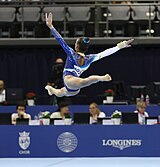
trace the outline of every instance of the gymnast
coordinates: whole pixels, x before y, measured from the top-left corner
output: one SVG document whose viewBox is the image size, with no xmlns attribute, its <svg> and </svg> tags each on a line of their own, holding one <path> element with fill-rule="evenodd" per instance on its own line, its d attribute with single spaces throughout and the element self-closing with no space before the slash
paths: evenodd
<svg viewBox="0 0 160 167">
<path fill-rule="evenodd" d="M 79 93 L 81 88 L 83 88 L 91 85 L 95 83 L 107 81 L 111 81 L 111 76 L 108 74 L 102 76 L 96 75 L 92 75 L 86 78 L 80 78 L 80 76 L 83 72 L 87 70 L 91 64 L 92 63 L 100 59 L 110 55 L 114 53 L 123 48 L 131 47 L 130 43 L 134 40 L 132 39 L 118 43 L 115 47 L 108 49 L 100 53 L 96 54 L 90 54 L 86 55 L 85 53 L 88 49 L 90 44 L 90 39 L 87 37 L 80 37 L 76 40 L 75 47 L 75 51 L 70 47 L 68 46 L 61 36 L 52 25 L 52 13 L 48 13 L 50 14 L 48 16 L 46 12 L 45 18 L 46 16 L 46 24 L 51 30 L 52 35 L 53 35 L 66 53 L 67 57 L 63 73 L 64 87 L 60 89 L 56 89 L 48 85 L 45 88 L 48 92 L 49 95 L 55 95 L 58 97 L 69 96 L 73 96 Z"/>
</svg>

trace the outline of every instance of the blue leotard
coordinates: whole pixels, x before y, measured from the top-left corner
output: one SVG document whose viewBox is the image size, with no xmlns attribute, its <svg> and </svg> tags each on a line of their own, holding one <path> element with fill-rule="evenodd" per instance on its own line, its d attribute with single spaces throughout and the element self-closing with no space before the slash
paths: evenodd
<svg viewBox="0 0 160 167">
<path fill-rule="evenodd" d="M 85 55 L 84 60 L 84 65 L 80 66 L 78 63 L 78 61 L 80 57 L 80 55 L 74 51 L 71 47 L 69 47 L 63 39 L 61 35 L 57 32 L 55 28 L 53 27 L 51 30 L 52 33 L 63 49 L 66 52 L 67 56 L 67 57 L 63 73 L 63 78 L 68 75 L 73 75 L 71 76 L 79 77 L 82 73 L 88 69 L 91 64 L 92 63 L 102 58 L 110 55 L 114 53 L 119 50 L 118 46 L 108 49 L 102 52 L 97 54 L 93 54 Z M 78 91 L 76 90 L 72 90 L 68 88 L 67 87 L 64 82 L 64 85 L 68 91 Z"/>
</svg>

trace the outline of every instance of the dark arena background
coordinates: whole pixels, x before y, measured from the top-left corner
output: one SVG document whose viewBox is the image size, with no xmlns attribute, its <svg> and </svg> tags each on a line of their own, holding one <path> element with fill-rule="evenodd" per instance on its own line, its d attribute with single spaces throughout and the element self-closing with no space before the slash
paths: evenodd
<svg viewBox="0 0 160 167">
<path fill-rule="evenodd" d="M 159 139 L 160 107 L 160 9 L 160 1 L 143 1 L 139 0 L 133 1 L 87 0 L 0 0 L 0 130 L 1 134 L 0 143 L 0 167 L 9 167 L 8 159 L 15 167 L 58 166 L 70 165 L 75 167 L 80 165 L 89 166 L 96 166 L 100 163 L 102 167 L 108 165 L 115 167 L 120 166 L 127 167 L 128 165 L 136 167 L 145 166 L 149 167 L 153 166 L 157 167 L 160 163 L 160 143 Z M 59 87 L 51 80 L 57 75 L 53 68 L 57 58 L 62 58 L 65 62 L 67 55 L 51 33 L 49 28 L 46 26 L 44 14 L 51 12 L 53 15 L 53 25 L 61 35 L 68 45 L 74 49 L 77 37 L 90 37 L 90 47 L 86 54 L 96 54 L 115 46 L 120 42 L 125 40 L 134 39 L 129 48 L 124 48 L 113 54 L 93 63 L 81 76 L 83 79 L 92 75 L 101 75 L 110 74 L 113 80 L 109 82 L 99 82 L 90 86 L 81 89 L 80 93 L 71 97 L 57 98 L 53 95 L 49 96 L 45 88 L 46 84 L 50 84 L 54 87 Z M 107 96 L 113 96 L 110 102 Z M 115 119 L 119 121 L 119 123 L 115 122 Z M 104 116 L 100 116 L 103 112 Z"/>
</svg>

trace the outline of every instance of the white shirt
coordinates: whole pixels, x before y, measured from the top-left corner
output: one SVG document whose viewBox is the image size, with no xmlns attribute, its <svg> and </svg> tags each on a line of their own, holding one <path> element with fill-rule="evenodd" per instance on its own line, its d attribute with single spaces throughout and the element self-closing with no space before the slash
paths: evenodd
<svg viewBox="0 0 160 167">
<path fill-rule="evenodd" d="M 18 113 L 13 113 L 11 116 L 12 125 L 13 123 L 15 126 L 16 122 L 16 119 L 19 118 Z M 31 115 L 26 113 L 25 112 L 23 118 L 29 118 L 30 121 L 31 119 Z"/>
<path fill-rule="evenodd" d="M 0 93 L 0 103 L 4 102 L 6 100 L 5 95 L 6 97 L 6 93 L 5 89 L 1 92 Z"/>
<path fill-rule="evenodd" d="M 51 118 L 59 118 L 63 119 L 60 113 L 61 112 L 55 112 L 51 114 L 50 117 Z"/>
<path fill-rule="evenodd" d="M 136 111 L 134 111 L 134 113 L 138 113 L 138 120 L 139 124 L 145 124 L 145 117 L 149 117 L 148 113 L 146 112 L 144 112 L 144 114 L 139 113 L 136 109 Z"/>
<path fill-rule="evenodd" d="M 97 118 L 102 118 L 106 117 L 105 113 L 104 112 L 100 112 L 100 113 Z M 97 123 L 97 120 L 93 119 L 93 117 L 90 117 L 90 124 Z"/>
<path fill-rule="evenodd" d="M 100 112 L 100 115 L 99 113 L 98 118 L 102 118 L 106 117 L 105 113 L 104 112 Z"/>
</svg>

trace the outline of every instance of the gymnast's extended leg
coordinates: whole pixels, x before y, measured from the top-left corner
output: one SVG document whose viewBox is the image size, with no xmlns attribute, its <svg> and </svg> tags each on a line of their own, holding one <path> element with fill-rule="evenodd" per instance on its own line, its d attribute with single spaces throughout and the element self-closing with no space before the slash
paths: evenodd
<svg viewBox="0 0 160 167">
<path fill-rule="evenodd" d="M 51 86 L 48 85 L 44 88 L 47 90 L 49 95 L 53 95 L 53 94 L 57 96 L 57 97 L 61 97 L 66 96 L 67 92 L 66 88 L 64 87 L 60 89 L 56 89 Z"/>
<path fill-rule="evenodd" d="M 48 85 L 44 88 L 49 92 L 47 93 L 51 96 L 52 95 L 56 95 L 58 97 L 69 96 L 73 96 L 79 93 L 81 91 L 79 90 L 72 92 L 68 92 L 66 88 L 64 87 L 60 89 L 53 88 L 53 87 Z"/>
<path fill-rule="evenodd" d="M 84 88 L 83 87 L 91 86 L 89 85 L 102 81 L 100 82 L 107 81 L 111 81 L 111 76 L 108 74 L 107 74 L 103 76 L 94 75 L 90 76 L 87 78 L 80 78 L 72 76 L 71 75 L 65 76 L 64 81 L 68 88 L 72 89 L 72 90 Z M 56 89 L 52 87 L 47 85 L 45 88 L 45 89 L 49 91 L 48 92 L 49 95 L 53 95 L 53 94 L 57 96 L 58 97 L 68 96 L 72 96 L 78 94 L 79 91 L 72 93 L 67 91 L 65 87 L 64 87 L 60 89 Z"/>
<path fill-rule="evenodd" d="M 80 78 L 72 76 L 71 75 L 65 76 L 64 81 L 68 88 L 75 90 L 73 89 L 79 89 L 89 86 L 93 84 L 102 81 L 100 82 L 107 81 L 111 81 L 111 76 L 108 74 L 107 74 L 103 76 L 95 75 L 90 76 L 87 78 Z"/>
</svg>

